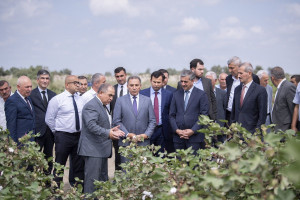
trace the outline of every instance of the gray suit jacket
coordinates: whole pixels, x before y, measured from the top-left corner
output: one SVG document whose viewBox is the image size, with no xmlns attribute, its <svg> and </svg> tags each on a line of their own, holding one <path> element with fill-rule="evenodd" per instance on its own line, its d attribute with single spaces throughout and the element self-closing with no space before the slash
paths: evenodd
<svg viewBox="0 0 300 200">
<path fill-rule="evenodd" d="M 272 114 L 272 122 L 277 125 L 276 126 L 275 128 L 276 130 L 280 129 L 284 131 L 291 128 L 292 117 L 294 109 L 294 106 L 293 99 L 295 95 L 296 89 L 295 85 L 286 80 L 284 81 L 283 81 L 277 93 L 277 95 L 274 104 Z"/>
<path fill-rule="evenodd" d="M 221 127 L 223 127 L 225 123 L 218 120 L 225 120 L 226 114 L 225 116 L 225 112 L 227 105 L 227 95 L 226 91 L 219 88 L 215 88 L 216 90 L 216 96 L 217 112 L 217 123 L 219 123 Z"/>
<path fill-rule="evenodd" d="M 85 105 L 82 111 L 82 127 L 81 134 L 78 145 L 78 155 L 84 156 L 97 157 L 107 158 L 111 156 L 112 150 L 112 142 L 109 138 L 110 124 L 108 116 L 106 111 L 102 104 L 97 97 L 95 97 Z"/>
<path fill-rule="evenodd" d="M 156 125 L 156 121 L 153 107 L 150 98 L 140 94 L 139 95 L 138 115 L 136 117 L 133 111 L 131 99 L 129 94 L 118 98 L 115 105 L 114 109 L 113 118 L 113 125 L 115 126 L 120 125 L 120 129 L 125 133 L 126 137 L 128 133 L 133 133 L 137 135 L 146 134 L 150 138 L 154 131 Z M 150 145 L 150 140 L 148 139 L 143 142 L 137 143 L 141 146 Z M 119 146 L 126 146 L 129 144 L 121 141 L 125 138 L 121 138 L 119 141 Z"/>
<path fill-rule="evenodd" d="M 268 96 L 268 111 L 267 112 L 271 114 L 272 110 L 272 104 L 273 94 L 273 90 L 272 86 L 271 86 L 267 84 L 266 88 Z"/>
</svg>

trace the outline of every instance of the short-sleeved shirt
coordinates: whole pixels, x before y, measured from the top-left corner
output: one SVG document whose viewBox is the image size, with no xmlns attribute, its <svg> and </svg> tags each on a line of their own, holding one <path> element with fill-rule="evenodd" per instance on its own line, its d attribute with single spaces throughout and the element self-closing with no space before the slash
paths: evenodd
<svg viewBox="0 0 300 200">
<path fill-rule="evenodd" d="M 294 105 L 295 104 L 299 104 L 298 105 L 300 104 L 300 84 L 298 84 L 296 91 L 295 96 L 293 100 Z M 299 106 L 298 114 L 298 119 L 300 122 L 300 108 Z"/>
</svg>

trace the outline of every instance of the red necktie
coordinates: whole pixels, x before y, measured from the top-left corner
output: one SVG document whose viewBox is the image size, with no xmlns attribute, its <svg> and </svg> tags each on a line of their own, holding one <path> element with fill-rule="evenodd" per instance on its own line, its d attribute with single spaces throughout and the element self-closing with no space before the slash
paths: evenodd
<svg viewBox="0 0 300 200">
<path fill-rule="evenodd" d="M 242 91 L 240 99 L 240 106 L 244 105 L 243 104 L 244 96 L 246 85 L 244 85 L 242 89 Z"/>
<path fill-rule="evenodd" d="M 158 92 L 155 92 L 154 103 L 154 109 L 156 120 L 157 126 L 159 123 L 159 108 L 158 97 L 157 96 Z"/>
</svg>

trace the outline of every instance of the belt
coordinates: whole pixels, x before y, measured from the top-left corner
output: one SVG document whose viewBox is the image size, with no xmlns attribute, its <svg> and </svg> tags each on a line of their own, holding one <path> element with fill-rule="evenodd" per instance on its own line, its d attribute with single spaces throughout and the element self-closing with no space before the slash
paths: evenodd
<svg viewBox="0 0 300 200">
<path fill-rule="evenodd" d="M 162 127 L 162 123 L 161 125 L 158 125 L 154 128 L 161 128 Z"/>
<path fill-rule="evenodd" d="M 267 113 L 267 116 L 270 116 L 270 113 Z"/>
<path fill-rule="evenodd" d="M 61 131 L 56 131 L 56 133 L 64 133 L 65 134 L 77 136 L 80 135 L 81 132 L 80 131 L 78 132 L 73 132 L 73 133 Z"/>
</svg>

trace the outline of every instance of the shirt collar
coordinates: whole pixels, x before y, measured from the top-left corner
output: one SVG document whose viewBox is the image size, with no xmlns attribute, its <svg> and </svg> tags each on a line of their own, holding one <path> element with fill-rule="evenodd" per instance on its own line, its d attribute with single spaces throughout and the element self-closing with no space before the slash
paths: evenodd
<svg viewBox="0 0 300 200">
<path fill-rule="evenodd" d="M 246 88 L 249 88 L 253 81 L 252 79 L 252 81 L 248 83 L 246 85 L 245 84 Z"/>
<path fill-rule="evenodd" d="M 45 91 L 47 94 L 47 89 L 43 90 L 38 86 L 38 89 L 40 93 L 43 91 Z"/>
<path fill-rule="evenodd" d="M 120 89 L 122 85 L 124 90 L 124 88 L 127 88 L 127 83 L 126 81 L 123 85 L 119 84 L 118 85 L 118 86 Z"/>
<path fill-rule="evenodd" d="M 233 75 L 232 78 L 234 81 L 239 80 L 239 78 L 236 79 Z"/>
<path fill-rule="evenodd" d="M 151 94 L 155 94 L 155 90 L 151 87 L 153 86 L 150 87 L 150 92 Z M 161 95 L 161 89 L 160 89 L 157 91 L 159 95 L 160 93 Z"/>
<path fill-rule="evenodd" d="M 191 89 L 188 90 L 190 94 L 191 94 L 194 87 L 193 85 L 191 88 Z M 186 92 L 185 90 L 184 92 Z"/>
<path fill-rule="evenodd" d="M 284 81 L 287 79 L 285 78 L 278 84 L 277 88 L 278 90 L 283 82 Z"/>
<path fill-rule="evenodd" d="M 139 99 L 139 92 L 137 96 L 136 94 L 136 99 Z M 129 93 L 131 99 L 133 99 L 133 95 L 132 95 Z"/>
</svg>

